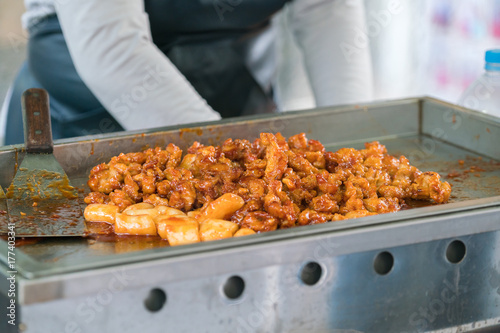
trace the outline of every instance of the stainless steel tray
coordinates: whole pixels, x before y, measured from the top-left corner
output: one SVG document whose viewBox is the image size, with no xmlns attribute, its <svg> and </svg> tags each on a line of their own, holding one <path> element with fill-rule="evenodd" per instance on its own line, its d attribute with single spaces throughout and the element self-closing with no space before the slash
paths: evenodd
<svg viewBox="0 0 500 333">
<path fill-rule="evenodd" d="M 227 138 L 257 138 L 260 132 L 280 132 L 287 137 L 305 131 L 308 138 L 320 140 L 330 151 L 345 147 L 361 148 L 365 142 L 377 140 L 386 145 L 389 153 L 397 156 L 404 155 L 415 165 L 424 171 L 431 170 L 438 172 L 453 185 L 452 197 L 449 204 L 404 212 L 412 217 L 437 214 L 479 207 L 500 201 L 500 151 L 499 146 L 500 128 L 497 120 L 481 114 L 466 111 L 432 99 L 409 99 L 369 105 L 331 108 L 263 117 L 234 119 L 199 127 L 166 129 L 142 133 L 121 133 L 72 141 L 63 141 L 56 145 L 54 153 L 67 172 L 72 182 L 87 192 L 86 182 L 91 168 L 101 162 L 108 162 L 111 157 L 123 152 L 139 151 L 147 147 L 164 146 L 171 142 L 185 149 L 196 140 L 206 144 L 220 144 Z M 166 243 L 151 238 L 121 237 L 97 242 L 93 239 L 46 239 L 19 247 L 18 271 L 27 277 L 46 276 L 51 274 L 106 266 L 111 264 L 145 260 L 165 256 L 174 256 L 249 243 L 254 243 L 290 237 L 299 234 L 320 233 L 358 226 L 366 220 L 362 219 L 311 227 L 303 227 L 290 231 L 279 231 L 260 235 L 235 242 L 229 241 L 193 245 L 180 248 L 160 247 Z M 0 153 L 0 169 L 8 171 L 1 174 L 0 184 L 7 188 L 14 174 L 14 165 L 23 159 L 22 147 L 5 147 Z M 401 213 L 371 217 L 371 226 L 400 218 Z M 457 172 L 458 177 L 448 178 L 447 174 Z"/>
<path fill-rule="evenodd" d="M 220 144 L 227 138 L 257 138 L 260 132 L 281 132 L 285 137 L 306 131 L 308 138 L 320 140 L 330 150 L 346 147 L 362 148 L 364 142 L 376 140 L 387 146 L 389 154 L 407 156 L 419 169 L 438 171 L 453 187 L 450 203 L 364 218 L 276 231 L 248 237 L 171 248 L 156 239 L 124 237 L 104 240 L 74 238 L 70 239 L 47 239 L 18 246 L 16 250 L 16 265 L 22 286 L 19 301 L 27 305 L 58 299 L 71 299 L 102 290 L 105 281 L 124 268 L 137 279 L 126 287 L 134 289 L 157 285 L 174 285 L 183 281 L 206 281 L 240 271 L 250 272 L 262 269 L 267 273 L 300 268 L 307 260 L 318 261 L 317 252 L 327 253 L 337 264 L 330 262 L 325 266 L 351 267 L 340 258 L 361 256 L 369 261 L 382 249 L 391 249 L 392 254 L 400 250 L 407 254 L 416 249 L 431 256 L 436 247 L 445 247 L 454 239 L 464 237 L 479 244 L 486 238 L 493 242 L 492 248 L 486 251 L 489 260 L 500 260 L 499 244 L 500 216 L 500 121 L 496 118 L 461 108 L 430 98 L 413 98 L 363 105 L 336 107 L 274 115 L 240 118 L 185 128 L 174 127 L 139 133 L 122 133 L 59 141 L 54 152 L 73 183 L 84 187 L 90 168 L 122 152 L 138 151 L 147 147 L 164 146 L 171 142 L 185 149 L 197 140 L 205 144 Z M 435 273 L 414 273 L 412 278 L 429 280 L 416 283 L 410 289 L 417 300 L 418 288 L 428 290 L 428 296 L 420 304 L 429 305 L 440 291 L 443 276 L 449 275 L 455 278 L 450 269 L 441 267 Z M 24 157 L 20 147 L 5 147 L 0 149 L 0 186 L 9 185 L 14 173 L 14 165 Z M 404 327 L 421 331 L 416 325 L 396 320 L 398 308 L 409 302 L 384 299 L 402 297 L 371 292 L 369 297 L 378 297 L 380 305 L 386 304 L 395 313 L 386 316 Z M 470 316 L 447 324 L 442 320 L 429 321 L 425 329 L 455 326 L 478 320 L 498 320 L 489 309 L 487 314 L 472 316 L 466 311 L 460 312 Z M 347 325 L 344 319 L 336 319 L 339 326 L 329 326 L 327 313 L 319 327 L 366 328 L 366 323 Z M 0 241 L 0 261 L 7 273 L 6 241 Z M 338 286 L 332 282 L 320 290 L 329 293 Z M 468 303 L 477 307 L 481 299 L 475 298 Z M 379 324 L 379 328 L 389 333 L 388 324 Z M 489 261 L 483 264 L 491 271 L 493 264 Z M 405 288 L 398 284 L 395 288 L 400 294 Z M 305 325 L 285 326 L 284 331 Z M 487 303 L 500 302 L 500 295 Z M 479 282 L 469 275 L 467 282 Z M 4 284 L 0 281 L 0 290 L 6 290 Z M 376 313 L 383 315 L 385 310 L 379 309 Z M 301 316 L 294 312 L 293 319 Z M 305 315 L 305 319 L 318 317 Z M 358 273 L 346 268 L 352 274 Z M 375 274 L 375 281 L 381 277 Z"/>
</svg>

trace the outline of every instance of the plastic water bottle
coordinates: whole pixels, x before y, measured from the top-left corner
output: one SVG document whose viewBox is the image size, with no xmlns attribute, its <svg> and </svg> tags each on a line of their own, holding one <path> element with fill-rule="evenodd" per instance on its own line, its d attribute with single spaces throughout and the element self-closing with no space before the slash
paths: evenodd
<svg viewBox="0 0 500 333">
<path fill-rule="evenodd" d="M 473 109 L 499 117 L 500 117 L 500 49 L 498 49 L 485 51 L 485 72 L 466 89 L 459 100 L 459 104 L 468 108 Z"/>
</svg>

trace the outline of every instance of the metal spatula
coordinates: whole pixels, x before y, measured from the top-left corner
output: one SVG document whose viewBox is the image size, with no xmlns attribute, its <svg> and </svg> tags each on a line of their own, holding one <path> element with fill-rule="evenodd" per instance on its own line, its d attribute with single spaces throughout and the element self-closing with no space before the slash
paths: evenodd
<svg viewBox="0 0 500 333">
<path fill-rule="evenodd" d="M 6 194 L 9 218 L 16 226 L 16 236 L 84 236 L 86 230 L 85 223 L 79 203 L 76 189 L 70 185 L 67 175 L 53 155 L 53 145 L 50 120 L 49 99 L 46 90 L 33 88 L 25 91 L 22 97 L 22 106 L 26 154 Z"/>
</svg>

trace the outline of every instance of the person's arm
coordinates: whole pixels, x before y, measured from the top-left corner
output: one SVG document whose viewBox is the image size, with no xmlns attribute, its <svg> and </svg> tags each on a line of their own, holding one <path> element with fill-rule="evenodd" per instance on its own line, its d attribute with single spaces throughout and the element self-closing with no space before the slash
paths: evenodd
<svg viewBox="0 0 500 333">
<path fill-rule="evenodd" d="M 370 53 L 368 38 L 365 33 L 366 26 L 364 9 L 362 0 L 295 0 L 290 4 L 289 13 L 289 21 L 292 27 L 294 35 L 303 55 L 306 68 L 317 106 L 321 106 L 369 101 L 373 99 L 373 83 Z"/>
<path fill-rule="evenodd" d="M 220 115 L 211 108 L 170 61 L 153 43 L 151 39 L 148 17 L 144 10 L 143 0 L 70 0 L 60 2 L 56 0 L 56 10 L 72 59 L 81 78 L 103 105 L 126 130 L 134 130 L 193 122 L 216 120 L 220 119 Z"/>
</svg>

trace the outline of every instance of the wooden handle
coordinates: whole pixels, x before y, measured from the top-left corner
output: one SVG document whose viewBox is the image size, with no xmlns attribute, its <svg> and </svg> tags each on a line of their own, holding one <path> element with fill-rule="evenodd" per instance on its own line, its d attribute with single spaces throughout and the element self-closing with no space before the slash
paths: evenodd
<svg viewBox="0 0 500 333">
<path fill-rule="evenodd" d="M 22 96 L 22 108 L 25 143 L 26 151 L 29 153 L 53 153 L 53 142 L 52 138 L 49 99 L 48 93 L 42 89 L 32 88 L 25 91 Z"/>
</svg>

